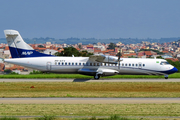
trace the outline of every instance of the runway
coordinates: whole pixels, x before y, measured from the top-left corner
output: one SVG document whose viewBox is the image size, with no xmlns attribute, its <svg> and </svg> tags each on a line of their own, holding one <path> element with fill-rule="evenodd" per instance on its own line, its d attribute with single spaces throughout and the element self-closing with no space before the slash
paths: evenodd
<svg viewBox="0 0 180 120">
<path fill-rule="evenodd" d="M 0 82 L 180 82 L 180 78 L 176 79 L 132 79 L 134 78 L 130 79 L 101 79 L 97 80 L 91 79 L 66 79 L 62 78 L 64 79 L 0 79 Z"/>
<path fill-rule="evenodd" d="M 176 103 L 180 103 L 180 98 L 0 98 L 0 104 L 148 104 L 152 103 L 157 104 Z"/>
</svg>

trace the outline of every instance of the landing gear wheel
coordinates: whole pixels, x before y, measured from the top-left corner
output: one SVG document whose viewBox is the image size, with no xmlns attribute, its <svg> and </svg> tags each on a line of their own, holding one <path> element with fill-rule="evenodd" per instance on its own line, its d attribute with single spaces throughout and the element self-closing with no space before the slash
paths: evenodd
<svg viewBox="0 0 180 120">
<path fill-rule="evenodd" d="M 95 74 L 94 79 L 96 79 L 96 80 L 100 78 L 100 75 L 96 75 Z"/>
<path fill-rule="evenodd" d="M 168 79 L 168 75 L 163 76 L 166 78 L 164 79 Z"/>
</svg>

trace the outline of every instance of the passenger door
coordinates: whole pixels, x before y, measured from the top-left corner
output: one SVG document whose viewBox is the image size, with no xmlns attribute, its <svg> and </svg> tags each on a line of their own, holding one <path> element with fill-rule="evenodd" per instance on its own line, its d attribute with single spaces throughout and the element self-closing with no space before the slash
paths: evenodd
<svg viewBox="0 0 180 120">
<path fill-rule="evenodd" d="M 46 67 L 48 71 L 51 71 L 51 62 L 47 62 L 47 66 Z"/>
</svg>

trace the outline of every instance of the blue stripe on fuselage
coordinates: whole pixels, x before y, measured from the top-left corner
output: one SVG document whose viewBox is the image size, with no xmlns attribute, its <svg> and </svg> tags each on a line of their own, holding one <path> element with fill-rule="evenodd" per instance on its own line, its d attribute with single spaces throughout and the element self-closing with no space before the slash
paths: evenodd
<svg viewBox="0 0 180 120">
<path fill-rule="evenodd" d="M 54 55 L 50 55 L 38 52 L 34 50 L 28 50 L 22 49 L 11 47 L 9 47 L 11 54 L 12 58 L 18 58 L 33 57 L 43 57 L 52 56 Z"/>
<path fill-rule="evenodd" d="M 166 74 L 172 74 L 178 71 L 179 70 L 175 67 L 171 69 L 166 71 L 159 71 Z"/>
</svg>

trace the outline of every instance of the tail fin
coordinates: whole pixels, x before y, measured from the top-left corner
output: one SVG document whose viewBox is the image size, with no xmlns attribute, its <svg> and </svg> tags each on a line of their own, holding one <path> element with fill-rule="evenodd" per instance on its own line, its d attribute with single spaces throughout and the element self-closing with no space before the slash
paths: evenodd
<svg viewBox="0 0 180 120">
<path fill-rule="evenodd" d="M 18 31 L 14 30 L 4 30 L 4 31 L 6 38 L 11 54 L 12 58 L 18 58 L 33 57 L 38 57 L 53 56 L 51 55 L 40 53 L 36 51 L 30 46 L 26 43 L 24 41 Z"/>
</svg>

